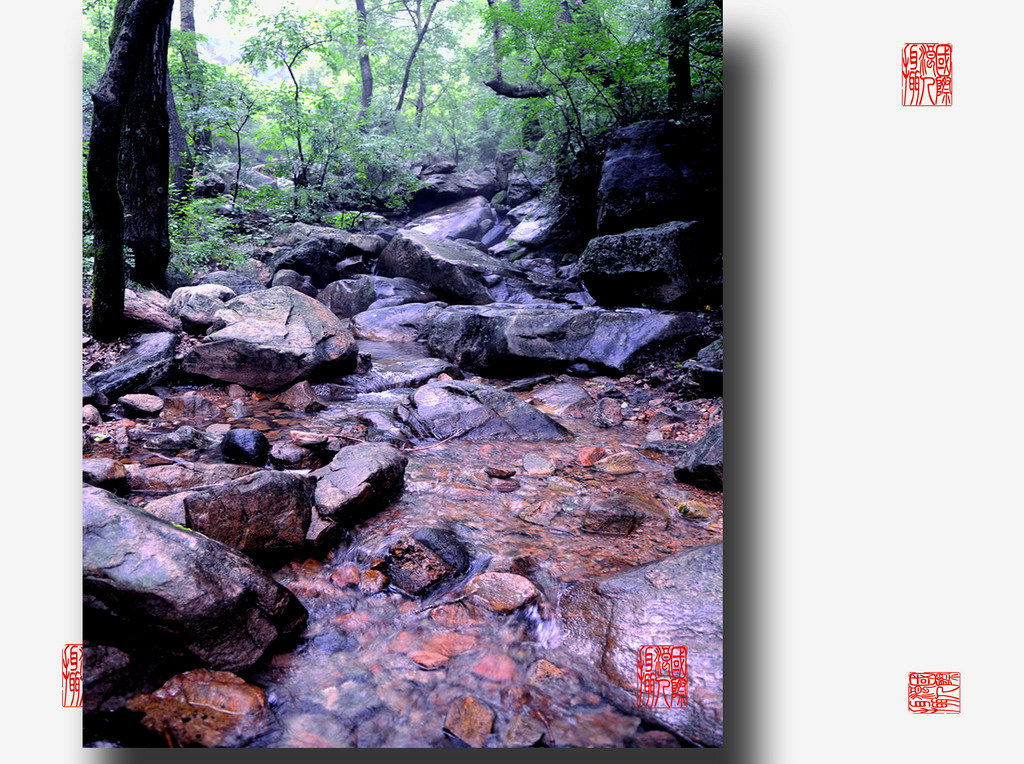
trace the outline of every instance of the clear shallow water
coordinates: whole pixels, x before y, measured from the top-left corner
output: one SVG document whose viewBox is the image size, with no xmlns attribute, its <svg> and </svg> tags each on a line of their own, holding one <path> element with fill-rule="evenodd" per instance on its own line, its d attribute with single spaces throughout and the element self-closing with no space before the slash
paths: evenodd
<svg viewBox="0 0 1024 764">
<path fill-rule="evenodd" d="M 685 493 L 673 479 L 671 466 L 637 456 L 637 473 L 611 476 L 577 464 L 580 447 L 602 445 L 609 453 L 635 449 L 647 430 L 627 425 L 598 430 L 587 419 L 555 418 L 577 435 L 574 441 L 537 443 L 449 441 L 410 449 L 403 496 L 386 510 L 354 529 L 352 540 L 320 560 L 296 561 L 273 573 L 279 582 L 291 589 L 309 610 L 309 622 L 299 646 L 242 675 L 266 691 L 273 712 L 270 728 L 249 745 L 256 747 L 437 747 L 464 745 L 444 731 L 446 715 L 455 701 L 468 695 L 487 705 L 496 715 L 487 746 L 627 746 L 646 729 L 631 709 L 617 708 L 602 696 L 595 669 L 561 652 L 556 618 L 559 594 L 571 583 L 606 575 L 721 539 L 721 518 L 697 523 L 679 518 L 676 510 Z M 390 589 L 370 595 L 355 585 L 358 578 L 397 538 L 425 526 L 451 527 L 470 548 L 475 560 L 469 573 L 423 600 Z M 201 429 L 217 422 L 263 430 L 271 442 L 287 438 L 290 429 L 334 434 L 352 426 L 360 414 L 373 410 L 389 412 L 409 391 L 392 390 L 361 394 L 312 415 L 287 410 L 267 396 L 255 395 L 244 401 L 250 415 L 233 420 L 226 411 L 231 401 L 222 390 L 210 387 L 198 391 L 221 408 L 221 417 L 199 421 L 180 418 L 137 422 L 149 432 L 169 432 L 186 423 Z M 473 575 L 486 569 L 525 573 L 542 591 L 538 602 L 510 615 L 499 615 L 466 599 L 461 587 Z M 645 521 L 629 536 L 597 535 L 581 531 L 582 517 L 591 501 L 623 495 L 646 512 Z M 360 349 L 373 355 L 379 369 L 426 355 L 419 345 L 366 343 Z M 102 444 L 92 454 L 148 465 L 167 460 L 122 438 L 122 445 Z M 525 476 L 520 463 L 527 453 L 543 454 L 558 465 L 551 476 Z M 548 501 L 547 524 L 530 523 L 517 515 Z M 483 470 L 495 466 L 518 471 L 510 482 L 489 477 Z M 690 496 L 720 510 L 721 495 L 690 491 Z M 200 461 L 214 460 L 214 453 L 178 453 L 177 457 Z M 544 659 L 562 671 L 558 676 L 537 661 Z"/>
</svg>

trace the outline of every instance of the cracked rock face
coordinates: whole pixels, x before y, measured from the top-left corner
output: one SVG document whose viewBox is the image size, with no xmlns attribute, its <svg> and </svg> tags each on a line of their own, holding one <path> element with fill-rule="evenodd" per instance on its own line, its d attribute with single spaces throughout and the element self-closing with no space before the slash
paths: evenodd
<svg viewBox="0 0 1024 764">
<path fill-rule="evenodd" d="M 305 625 L 307 613 L 297 599 L 243 555 L 204 535 L 176 526 L 143 512 L 101 489 L 85 486 L 83 490 L 83 589 L 85 597 L 85 630 L 90 639 L 105 644 L 136 646 L 140 644 L 195 659 L 212 668 L 235 671 L 255 664 L 278 639 L 298 633 Z"/>
<path fill-rule="evenodd" d="M 315 372 L 344 373 L 354 368 L 357 353 L 356 344 L 346 325 L 323 304 L 289 287 L 282 286 L 234 298 L 218 311 L 210 334 L 184 358 L 182 365 L 187 372 L 264 391 L 276 391 Z"/>
</svg>

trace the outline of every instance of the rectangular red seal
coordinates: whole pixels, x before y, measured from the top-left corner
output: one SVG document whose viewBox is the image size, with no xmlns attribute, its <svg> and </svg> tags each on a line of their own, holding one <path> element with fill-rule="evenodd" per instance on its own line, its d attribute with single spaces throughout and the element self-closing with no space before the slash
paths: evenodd
<svg viewBox="0 0 1024 764">
<path fill-rule="evenodd" d="M 642 645 L 637 652 L 637 708 L 682 708 L 688 706 L 687 681 L 687 650 L 685 646 L 662 645 Z"/>
<path fill-rule="evenodd" d="M 903 46 L 902 59 L 902 102 L 904 106 L 952 106 L 952 45 L 947 43 L 908 43 Z"/>
<path fill-rule="evenodd" d="M 908 690 L 908 707 L 911 713 L 922 714 L 960 714 L 960 672 L 910 672 Z"/>
<path fill-rule="evenodd" d="M 82 683 L 83 649 L 82 644 L 65 644 L 62 655 L 62 706 L 67 707 L 78 708 L 82 707 Z"/>
</svg>

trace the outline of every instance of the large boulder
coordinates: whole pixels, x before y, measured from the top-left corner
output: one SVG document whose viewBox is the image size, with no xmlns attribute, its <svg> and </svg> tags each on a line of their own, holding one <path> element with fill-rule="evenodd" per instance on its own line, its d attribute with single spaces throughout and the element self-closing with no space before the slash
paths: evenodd
<svg viewBox="0 0 1024 764">
<path fill-rule="evenodd" d="M 117 646 L 144 644 L 180 655 L 188 656 L 211 668 L 235 671 L 254 665 L 279 640 L 300 633 L 306 622 L 306 611 L 292 593 L 274 581 L 247 558 L 206 536 L 172 525 L 127 504 L 104 490 L 83 486 L 83 560 L 86 640 Z"/>
<path fill-rule="evenodd" d="M 437 299 L 434 295 L 410 279 L 363 275 L 352 279 L 345 279 L 332 282 L 319 292 L 317 299 L 325 304 L 340 318 L 349 318 L 367 310 L 402 305 L 409 303 L 429 302 Z"/>
<path fill-rule="evenodd" d="M 698 220 L 710 222 L 721 219 L 721 143 L 709 139 L 695 128 L 664 120 L 651 120 L 620 128 L 610 136 L 604 156 L 597 195 L 597 234 L 608 234 L 652 226 L 675 220 Z"/>
<path fill-rule="evenodd" d="M 647 720 L 706 747 L 722 746 L 723 732 L 723 593 L 722 544 L 712 544 L 676 554 L 661 561 L 591 582 L 576 584 L 559 601 L 563 647 L 601 671 L 612 696 Z M 683 646 L 687 649 L 688 684 L 688 706 L 669 708 L 637 708 L 637 668 L 641 646 Z"/>
<path fill-rule="evenodd" d="M 354 367 L 357 353 L 356 344 L 346 325 L 321 303 L 288 287 L 275 288 L 238 297 L 228 302 L 217 315 L 212 332 L 183 359 L 183 368 L 188 372 L 254 389 L 269 391 L 277 390 L 315 372 L 328 374 L 345 373 Z"/>
<path fill-rule="evenodd" d="M 175 352 L 179 339 L 175 333 L 161 332 L 141 335 L 126 354 L 112 367 L 89 377 L 86 381 L 93 391 L 113 400 L 127 393 L 144 390 L 158 383 L 170 374 L 174 365 Z"/>
<path fill-rule="evenodd" d="M 152 332 L 173 332 L 179 329 L 180 325 L 168 311 L 168 298 L 156 291 L 136 292 L 130 289 L 124 289 L 124 316 L 127 327 L 135 331 Z"/>
<path fill-rule="evenodd" d="M 417 388 L 443 373 L 455 378 L 461 377 L 460 373 L 450 362 L 436 358 L 386 359 L 375 361 L 369 371 L 347 375 L 338 379 L 337 383 L 339 387 L 348 388 L 352 394 L 361 393 L 370 393 L 403 388 Z"/>
<path fill-rule="evenodd" d="M 704 233 L 707 227 L 696 222 L 677 222 L 598 237 L 590 241 L 578 262 L 577 269 L 588 291 L 601 306 L 645 306 L 698 309 L 706 303 L 721 304 L 715 285 L 721 274 L 720 252 Z"/>
<path fill-rule="evenodd" d="M 674 473 L 677 480 L 706 490 L 719 491 L 723 490 L 724 467 L 723 424 L 718 423 L 708 431 L 706 435 L 690 447 L 676 465 Z"/>
<path fill-rule="evenodd" d="M 435 238 L 416 230 L 408 230 L 395 236 L 381 255 L 378 264 L 381 275 L 409 278 L 423 284 L 442 299 L 456 303 L 483 305 L 498 301 L 528 302 L 537 292 L 542 282 L 506 262 L 483 253 L 473 247 L 457 242 Z"/>
<path fill-rule="evenodd" d="M 223 308 L 224 303 L 237 296 L 233 290 L 221 284 L 201 284 L 201 285 L 182 287 L 174 291 L 169 302 L 168 311 L 169 315 L 180 318 L 183 329 L 193 334 L 203 334 L 213 322 L 217 310 Z"/>
<path fill-rule="evenodd" d="M 657 312 L 641 310 L 611 311 L 594 308 L 574 309 L 567 305 L 550 304 L 541 306 L 497 305 L 483 306 L 451 306 L 440 312 L 427 330 L 426 341 L 430 352 L 466 369 L 520 375 L 535 370 L 569 369 L 584 364 L 592 371 L 626 372 L 640 354 L 667 343 L 699 346 L 703 321 L 698 314 Z"/>
<path fill-rule="evenodd" d="M 382 341 L 411 342 L 418 340 L 425 332 L 433 320 L 447 307 L 446 303 L 435 302 L 431 303 L 413 303 L 365 311 L 354 316 L 352 320 L 352 332 L 357 338 Z"/>
<path fill-rule="evenodd" d="M 322 288 L 338 277 L 336 265 L 341 257 L 332 252 L 321 239 L 308 238 L 291 247 L 281 247 L 267 261 L 267 265 L 274 274 L 284 270 L 289 270 L 309 278 L 315 287 Z"/>
<path fill-rule="evenodd" d="M 409 407 L 399 406 L 396 415 L 420 437 L 439 439 L 459 437 L 469 440 L 491 439 L 537 441 L 571 439 L 573 434 L 552 419 L 515 396 L 484 384 L 464 381 L 434 381 L 420 388 L 413 394 Z"/>
<path fill-rule="evenodd" d="M 471 171 L 456 173 L 450 172 L 425 175 L 420 178 L 421 187 L 414 192 L 411 202 L 412 210 L 423 212 L 456 202 L 470 197 L 479 196 L 489 199 L 498 191 L 497 181 L 491 174 Z"/>
<path fill-rule="evenodd" d="M 290 472 L 259 471 L 232 481 L 190 493 L 184 500 L 187 526 L 217 541 L 244 552 L 302 548 L 311 519 L 314 482 L 310 477 Z"/>
<path fill-rule="evenodd" d="M 393 502 L 402 492 L 408 458 L 394 447 L 380 443 L 365 443 L 347 447 L 338 452 L 329 464 L 313 473 L 317 480 L 314 496 L 318 512 L 323 519 L 351 526 L 375 514 Z"/>
<path fill-rule="evenodd" d="M 550 203 L 538 198 L 534 198 L 510 210 L 508 214 L 509 220 L 513 227 L 509 231 L 506 238 L 506 247 L 517 245 L 531 249 L 540 249 L 548 240 L 554 216 Z"/>
<path fill-rule="evenodd" d="M 479 240 L 495 221 L 495 214 L 487 199 L 481 196 L 475 196 L 436 210 L 416 218 L 409 223 L 409 228 L 436 238 L 449 239 L 466 239 Z"/>
<path fill-rule="evenodd" d="M 386 243 L 381 237 L 369 234 L 356 233 L 330 226 L 315 226 L 300 222 L 294 224 L 274 238 L 271 243 L 276 247 L 293 247 L 311 238 L 321 241 L 333 255 L 339 258 L 358 256 L 374 257 L 382 251 Z M 369 213 L 364 214 L 367 221 L 375 217 Z M 387 221 L 380 218 L 378 224 L 386 225 Z"/>
</svg>

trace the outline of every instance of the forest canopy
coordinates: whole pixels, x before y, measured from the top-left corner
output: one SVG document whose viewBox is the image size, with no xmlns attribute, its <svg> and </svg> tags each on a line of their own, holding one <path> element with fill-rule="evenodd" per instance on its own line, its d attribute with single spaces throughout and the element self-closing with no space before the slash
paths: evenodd
<svg viewBox="0 0 1024 764">
<path fill-rule="evenodd" d="M 127 189 L 124 168 L 118 181 L 125 205 L 123 241 L 113 241 L 114 250 L 123 247 L 130 278 L 158 288 L 169 257 L 171 272 L 187 276 L 198 267 L 233 255 L 222 243 L 254 235 L 237 217 L 256 210 L 282 221 L 319 219 L 329 223 L 342 211 L 401 213 L 419 184 L 415 168 L 444 158 L 464 169 L 492 168 L 499 150 L 526 149 L 556 171 L 608 129 L 651 118 L 698 120 L 722 94 L 721 6 L 705 0 L 193 0 L 152 0 L 151 5 L 170 22 L 165 44 L 158 24 L 154 56 L 167 58 L 143 69 L 154 82 L 144 98 L 167 103 L 168 184 L 161 197 L 136 178 L 140 192 Z M 84 0 L 83 137 L 87 150 L 96 113 L 96 92 L 109 74 L 120 21 L 147 0 Z M 95 193 L 84 195 L 87 279 L 106 245 L 97 237 Z M 225 202 L 201 191 L 211 175 L 223 179 L 235 217 L 212 215 Z M 167 211 L 166 231 L 154 230 L 149 213 L 161 204 Z M 139 74 L 132 97 L 139 102 Z"/>
</svg>

